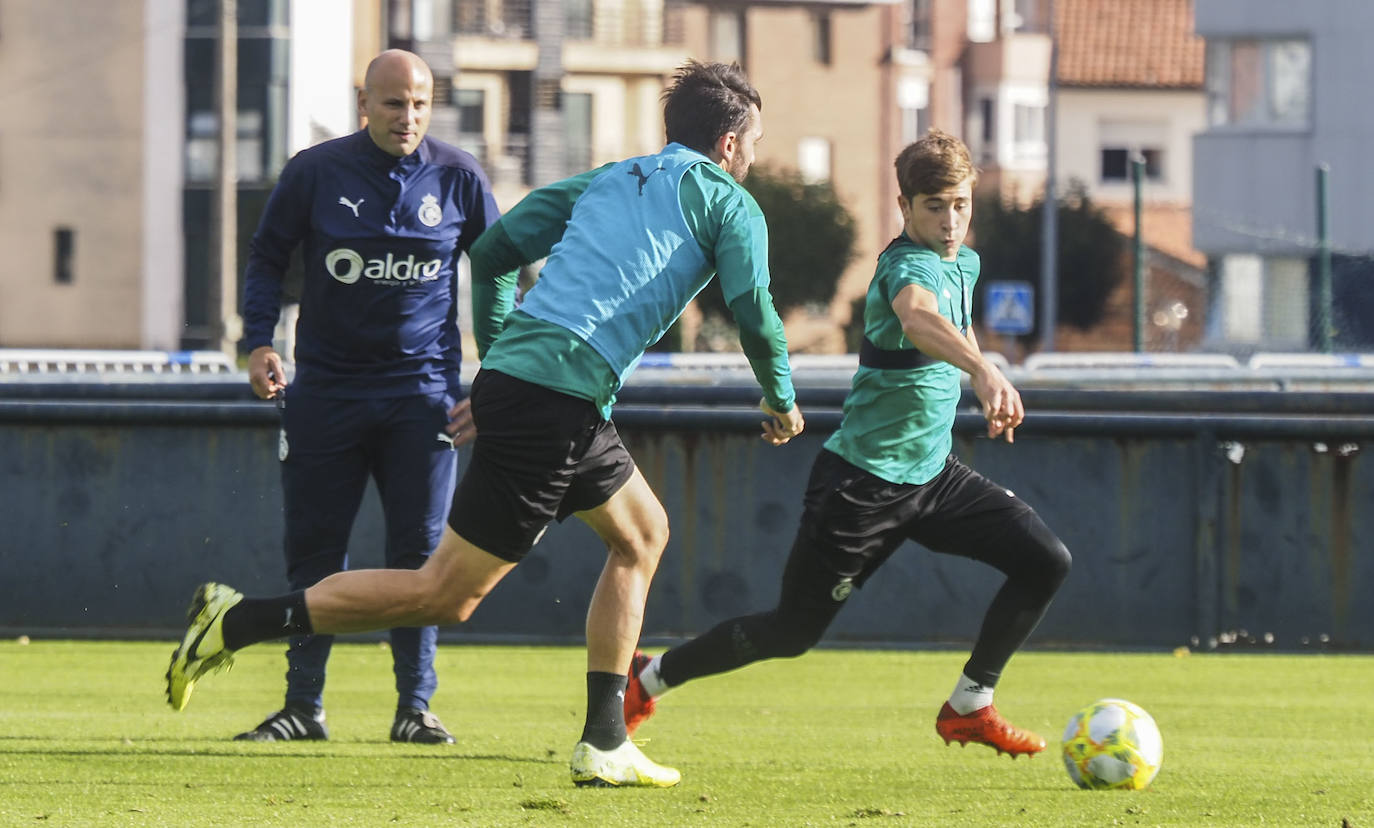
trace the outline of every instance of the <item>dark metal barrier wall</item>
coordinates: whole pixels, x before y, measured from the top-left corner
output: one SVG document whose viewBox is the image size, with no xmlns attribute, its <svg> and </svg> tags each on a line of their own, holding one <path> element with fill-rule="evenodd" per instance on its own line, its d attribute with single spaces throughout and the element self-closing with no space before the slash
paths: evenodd
<svg viewBox="0 0 1374 828">
<path fill-rule="evenodd" d="M 1283 649 L 1374 646 L 1374 614 L 1364 596 L 1374 594 L 1374 473 L 1360 450 L 1374 430 L 1374 395 L 1264 392 L 1031 392 L 1025 393 L 1032 415 L 1011 446 L 981 438 L 977 413 L 960 414 L 956 450 L 963 459 L 1032 504 L 1074 552 L 1075 569 L 1033 640 L 1040 644 L 1155 648 L 1249 636 Z M 153 387 L 0 385 L 0 628 L 8 633 L 162 637 L 179 627 L 189 591 L 202 580 L 223 580 L 253 594 L 276 593 L 283 586 L 276 416 L 273 406 L 244 399 L 240 383 Z M 813 458 L 838 420 L 839 389 L 803 389 L 809 432 L 784 448 L 759 441 L 751 389 L 629 387 L 615 419 L 644 473 L 667 507 L 674 531 L 649 600 L 645 637 L 666 638 L 698 632 L 731 615 L 770 607 L 800 513 L 800 498 Z M 933 644 L 968 642 L 1001 577 L 981 565 L 906 545 L 864 590 L 857 590 L 831 632 L 831 640 Z M 588 599 L 605 555 L 592 531 L 574 520 L 554 528 L 454 637 L 580 639 Z M 369 494 L 353 535 L 353 566 L 380 563 L 381 513 Z"/>
</svg>

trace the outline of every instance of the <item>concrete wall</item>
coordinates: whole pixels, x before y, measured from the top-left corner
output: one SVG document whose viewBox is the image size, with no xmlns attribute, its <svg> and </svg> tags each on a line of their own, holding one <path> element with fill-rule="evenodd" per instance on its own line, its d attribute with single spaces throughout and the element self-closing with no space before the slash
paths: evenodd
<svg viewBox="0 0 1374 828">
<path fill-rule="evenodd" d="M 1374 497 L 1374 469 L 1360 451 L 1374 433 L 1374 417 L 1295 413 L 1288 407 L 1250 413 L 1202 414 L 1195 399 L 1179 399 L 1185 415 L 1038 412 L 1010 446 L 980 438 L 977 414 L 960 415 L 956 449 L 961 457 L 1035 506 L 1075 553 L 1075 568 L 1033 641 L 1041 645 L 1169 648 L 1239 630 L 1275 636 L 1275 646 L 1300 650 L 1324 635 L 1339 646 L 1374 647 L 1374 614 L 1356 609 L 1357 596 L 1374 591 L 1374 516 L 1360 506 Z M 189 402 L 0 400 L 0 482 L 6 517 L 0 547 L 0 627 L 6 634 L 167 637 L 179 626 L 189 592 L 201 580 L 224 580 L 252 594 L 277 593 L 283 584 L 275 409 L 248 401 Z M 665 503 L 675 528 L 648 604 L 645 637 L 662 639 L 694 634 L 731 615 L 770 607 L 800 513 L 800 499 L 812 461 L 839 413 L 825 404 L 808 408 L 808 434 L 785 448 L 772 448 L 756 438 L 756 414 L 746 408 L 720 409 L 695 406 L 623 405 L 616 420 L 645 475 Z M 830 640 L 919 644 L 968 643 L 1000 578 L 983 566 L 906 545 L 840 615 Z M 452 638 L 581 639 L 588 598 L 605 556 L 592 531 L 574 520 L 555 527 Z M 380 564 L 381 520 L 371 494 L 352 538 L 355 567 Z"/>
</svg>

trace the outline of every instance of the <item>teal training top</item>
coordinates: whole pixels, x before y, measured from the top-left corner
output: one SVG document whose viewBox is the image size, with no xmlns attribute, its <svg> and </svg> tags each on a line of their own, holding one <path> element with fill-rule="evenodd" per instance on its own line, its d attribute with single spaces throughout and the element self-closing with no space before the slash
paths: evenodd
<svg viewBox="0 0 1374 828">
<path fill-rule="evenodd" d="M 842 426 L 826 442 L 824 446 L 859 467 L 893 484 L 925 484 L 941 471 L 952 448 L 952 428 L 960 395 L 961 371 L 952 364 L 938 361 L 921 367 L 906 369 L 876 369 L 861 366 L 853 377 L 851 390 L 844 401 Z M 937 253 L 902 235 L 881 254 L 864 303 L 864 331 L 869 340 L 881 350 L 914 349 L 903 333 L 901 322 L 892 307 L 892 301 L 906 286 L 915 284 L 935 293 L 940 314 L 966 334 L 971 322 L 972 293 L 980 271 L 979 256 L 968 247 L 961 247 L 954 261 L 942 261 Z"/>
<path fill-rule="evenodd" d="M 596 403 L 609 419 L 615 395 L 646 349 L 660 338 L 714 274 L 719 274 L 722 291 L 739 327 L 741 345 L 771 407 L 786 412 L 795 404 L 782 326 L 768 292 L 767 225 L 753 197 L 705 155 L 673 143 L 659 153 L 611 164 L 532 192 L 482 235 L 472 249 L 473 328 L 483 366 Z M 541 275 L 515 311 L 515 267 L 547 256 Z"/>
</svg>

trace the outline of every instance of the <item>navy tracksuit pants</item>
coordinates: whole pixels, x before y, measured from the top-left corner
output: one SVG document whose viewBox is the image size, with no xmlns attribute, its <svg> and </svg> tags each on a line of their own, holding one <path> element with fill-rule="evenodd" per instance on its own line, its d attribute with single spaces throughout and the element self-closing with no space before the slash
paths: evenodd
<svg viewBox="0 0 1374 828">
<path fill-rule="evenodd" d="M 386 524 L 385 567 L 418 569 L 440 541 L 455 481 L 457 455 L 450 443 L 440 438 L 455 398 L 447 393 L 386 399 L 351 400 L 322 398 L 292 386 L 286 396 L 279 450 L 285 511 L 285 553 L 289 588 L 298 591 L 348 567 L 348 539 L 370 477 L 376 483 Z M 438 683 L 433 664 L 436 647 L 437 627 L 391 629 L 390 637 L 399 707 L 426 709 Z M 328 634 L 293 637 L 289 643 L 286 702 L 293 706 L 321 707 L 327 661 L 334 638 Z"/>
</svg>

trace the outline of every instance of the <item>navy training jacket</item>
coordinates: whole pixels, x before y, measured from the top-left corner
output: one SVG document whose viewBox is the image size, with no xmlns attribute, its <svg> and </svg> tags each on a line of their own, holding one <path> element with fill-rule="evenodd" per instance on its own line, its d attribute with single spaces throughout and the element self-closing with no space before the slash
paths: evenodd
<svg viewBox="0 0 1374 828">
<path fill-rule="evenodd" d="M 304 277 L 296 335 L 294 384 L 319 396 L 350 399 L 406 396 L 458 390 L 462 343 L 458 323 L 458 258 L 499 215 L 488 180 L 473 156 L 457 148 L 426 136 L 412 154 L 398 159 L 379 149 L 364 130 L 305 149 L 288 161 L 268 201 L 250 244 L 245 280 L 243 345 L 249 350 L 269 344 L 280 312 L 282 278 L 296 244 L 303 244 Z"/>
</svg>

